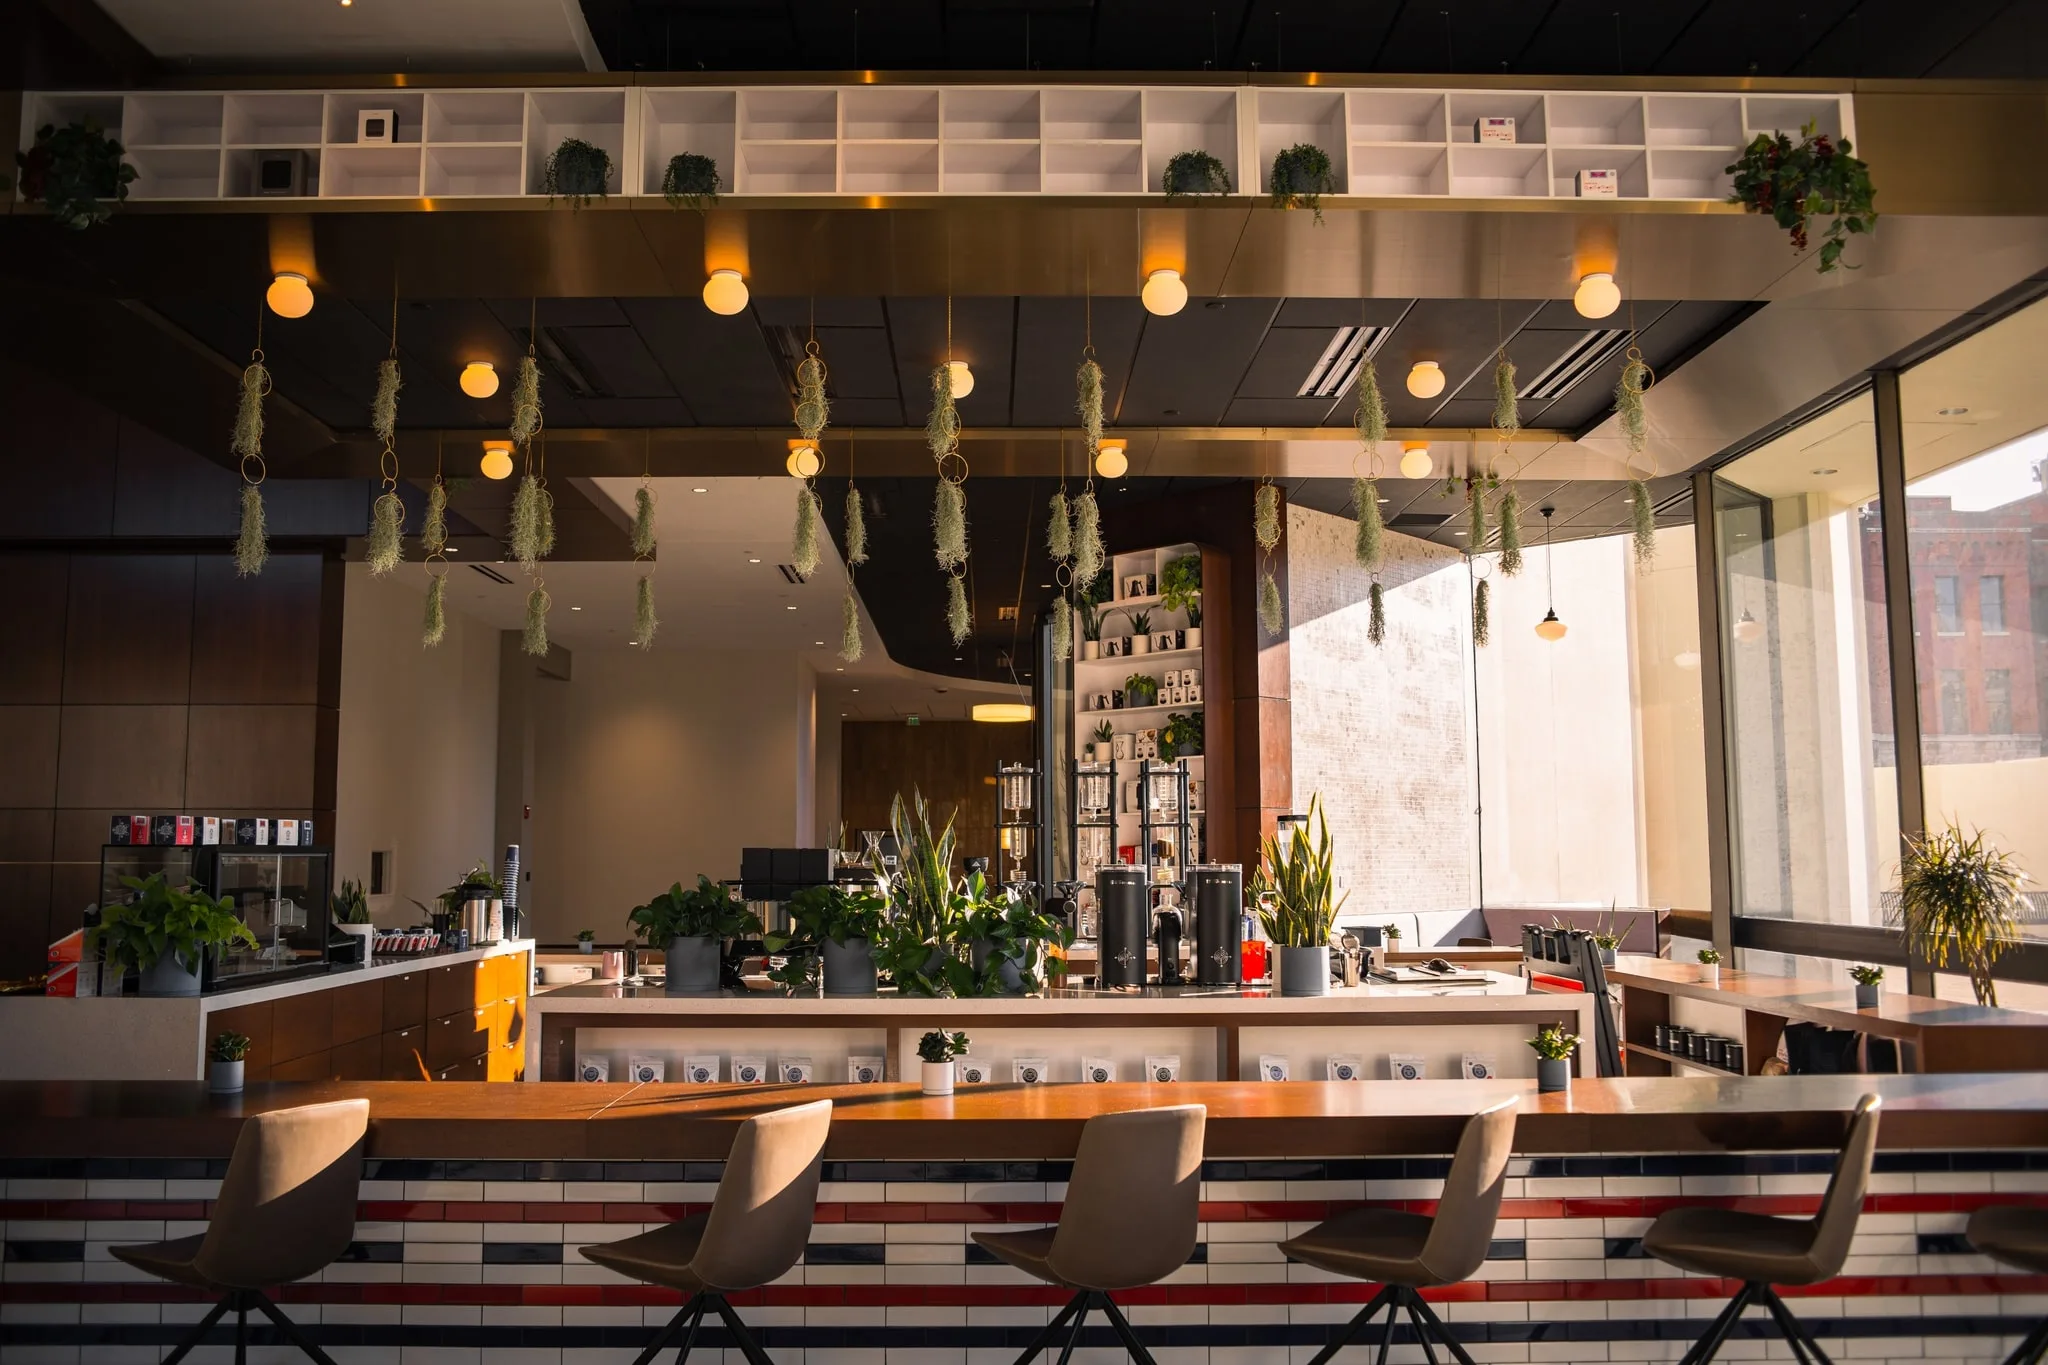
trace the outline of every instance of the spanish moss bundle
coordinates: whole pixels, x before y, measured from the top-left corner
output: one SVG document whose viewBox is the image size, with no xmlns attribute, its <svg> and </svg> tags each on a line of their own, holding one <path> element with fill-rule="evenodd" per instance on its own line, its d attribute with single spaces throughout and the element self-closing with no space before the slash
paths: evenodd
<svg viewBox="0 0 2048 1365">
<path fill-rule="evenodd" d="M 792 551 L 792 566 L 800 577 L 807 578 L 816 571 L 820 559 L 818 533 L 818 498 L 808 486 L 799 486 L 798 493 Z"/>
<path fill-rule="evenodd" d="M 1255 540 L 1260 549 L 1269 551 L 1277 546 L 1280 536 L 1278 513 L 1278 488 L 1270 483 L 1262 483 L 1257 490 L 1255 504 Z"/>
<path fill-rule="evenodd" d="M 1523 567 L 1518 495 L 1511 481 L 1504 488 L 1499 508 L 1499 537 L 1501 557 L 1501 569 L 1505 577 L 1513 577 L 1519 574 Z"/>
<path fill-rule="evenodd" d="M 1063 488 L 1054 493 L 1049 503 L 1049 515 L 1046 539 L 1048 554 L 1055 563 L 1065 561 L 1073 557 L 1072 514 Z"/>
<path fill-rule="evenodd" d="M 859 619 L 859 611 L 853 587 L 850 582 L 842 606 L 842 637 L 838 656 L 846 663 L 858 662 L 863 656 L 864 648 Z"/>
<path fill-rule="evenodd" d="M 390 356 L 380 362 L 377 385 L 372 406 L 372 429 L 376 436 L 389 448 L 395 440 L 398 393 L 401 387 L 399 364 L 395 356 Z"/>
<path fill-rule="evenodd" d="M 551 604 L 551 597 L 537 580 L 527 599 L 522 639 L 522 650 L 529 655 L 544 656 L 549 652 L 546 618 Z"/>
<path fill-rule="evenodd" d="M 522 476 L 513 500 L 510 524 L 510 548 L 516 561 L 530 573 L 536 561 L 542 557 L 542 491 L 535 476 L 530 472 Z"/>
<path fill-rule="evenodd" d="M 1515 378 L 1516 368 L 1503 349 L 1499 354 L 1494 373 L 1495 393 L 1493 424 L 1504 440 L 1511 437 L 1520 429 Z"/>
<path fill-rule="evenodd" d="M 1467 487 L 1470 524 L 1469 528 L 1468 545 L 1475 551 L 1484 545 L 1487 535 L 1486 487 L 1484 476 L 1475 475 L 1467 479 Z"/>
<path fill-rule="evenodd" d="M 942 364 L 931 371 L 932 405 L 927 417 L 926 434 L 928 447 L 935 459 L 942 460 L 955 450 L 960 427 L 957 410 L 952 392 L 950 366 Z"/>
<path fill-rule="evenodd" d="M 951 570 L 963 565 L 967 558 L 964 493 L 959 485 L 942 477 L 936 489 L 933 514 L 935 557 L 939 567 Z"/>
<path fill-rule="evenodd" d="M 1077 410 L 1080 416 L 1087 444 L 1088 455 L 1092 459 L 1102 435 L 1104 406 L 1103 391 L 1103 373 L 1095 360 L 1088 358 L 1083 361 L 1077 372 Z"/>
<path fill-rule="evenodd" d="M 441 643 L 444 637 L 446 628 L 445 609 L 445 574 L 429 574 L 430 581 L 426 599 L 422 638 L 422 648 L 432 648 Z"/>
<path fill-rule="evenodd" d="M 964 587 L 964 575 L 951 573 L 948 577 L 949 586 L 948 593 L 947 624 L 951 642 L 956 646 L 965 642 L 971 632 L 971 620 Z"/>
<path fill-rule="evenodd" d="M 1643 397 L 1650 370 L 1632 347 L 1615 389 L 1615 408 L 1619 424 L 1632 453 L 1640 454 L 1646 448 L 1647 432 Z"/>
<path fill-rule="evenodd" d="M 1632 535 L 1635 558 L 1639 568 L 1648 566 L 1654 559 L 1656 551 L 1654 509 L 1645 483 L 1638 479 L 1631 479 L 1628 486 L 1632 513 Z"/>
<path fill-rule="evenodd" d="M 380 577 L 393 571 L 402 560 L 402 538 L 403 504 L 395 490 L 387 490 L 375 500 L 371 525 L 365 549 L 365 561 L 371 575 Z"/>
<path fill-rule="evenodd" d="M 265 509 L 259 485 L 246 482 L 242 491 L 240 524 L 235 549 L 236 570 L 239 577 L 259 574 L 267 560 L 267 539 Z"/>
<path fill-rule="evenodd" d="M 1100 530 L 1099 510 L 1091 489 L 1085 488 L 1073 501 L 1072 545 L 1073 549 L 1073 582 L 1083 593 L 1091 588 L 1104 567 L 1106 554 Z"/>
<path fill-rule="evenodd" d="M 538 516 L 538 546 L 539 556 L 544 558 L 550 554 L 555 546 L 555 529 L 553 520 L 554 500 L 543 479 L 539 487 Z"/>
<path fill-rule="evenodd" d="M 865 525 L 863 500 L 857 488 L 849 485 L 846 502 L 845 521 L 846 555 L 848 564 L 859 566 L 868 560 L 867 535 Z"/>
<path fill-rule="evenodd" d="M 636 557 L 652 555 L 656 549 L 654 510 L 654 498 L 650 487 L 644 483 L 635 491 L 635 514 L 631 529 L 631 548 Z"/>
<path fill-rule="evenodd" d="M 1383 540 L 1384 523 L 1378 500 L 1376 480 L 1371 478 L 1358 478 L 1353 481 L 1357 520 L 1355 557 L 1358 564 L 1370 571 L 1377 571 L 1381 566 L 1384 551 Z"/>
<path fill-rule="evenodd" d="M 423 552 L 428 555 L 442 554 L 447 542 L 447 490 L 444 480 L 437 475 L 428 495 L 425 516 L 420 539 Z"/>
<path fill-rule="evenodd" d="M 1268 570 L 1262 574 L 1260 588 L 1259 615 L 1262 626 L 1267 634 L 1276 636 L 1281 633 L 1285 623 L 1284 609 L 1275 576 Z"/>
<path fill-rule="evenodd" d="M 829 402 L 826 390 L 826 369 L 820 357 L 814 353 L 808 355 L 797 365 L 798 395 L 794 416 L 797 428 L 804 439 L 814 442 L 820 438 L 829 421 Z"/>
<path fill-rule="evenodd" d="M 1362 365 L 1357 383 L 1358 395 L 1355 417 L 1356 431 L 1367 455 L 1371 456 L 1387 435 L 1387 423 L 1384 399 L 1377 383 L 1375 370 L 1371 360 L 1367 358 Z"/>
<path fill-rule="evenodd" d="M 271 389 L 271 379 L 260 357 L 252 360 L 243 373 L 239 403 L 230 445 L 232 453 L 241 459 L 261 458 L 264 426 L 262 399 Z"/>
<path fill-rule="evenodd" d="M 1488 579 L 1480 578 L 1475 584 L 1473 592 L 1473 638 L 1476 647 L 1488 646 L 1490 636 L 1489 607 L 1490 592 Z"/>
<path fill-rule="evenodd" d="M 642 574 L 638 582 L 634 629 L 632 639 L 633 645 L 643 650 L 650 648 L 658 626 L 654 602 L 652 573 Z"/>
<path fill-rule="evenodd" d="M 1385 634 L 1384 592 L 1381 584 L 1376 577 L 1370 585 L 1369 596 L 1368 640 L 1375 646 L 1383 645 Z"/>
<path fill-rule="evenodd" d="M 539 387 L 539 371 L 535 357 L 530 352 L 521 360 L 512 396 L 512 418 L 509 433 L 516 444 L 524 445 L 538 432 L 542 424 L 542 411 Z"/>
<path fill-rule="evenodd" d="M 1063 596 L 1055 601 L 1051 626 L 1051 646 L 1055 661 L 1064 661 L 1069 658 L 1072 648 L 1072 614 Z"/>
</svg>

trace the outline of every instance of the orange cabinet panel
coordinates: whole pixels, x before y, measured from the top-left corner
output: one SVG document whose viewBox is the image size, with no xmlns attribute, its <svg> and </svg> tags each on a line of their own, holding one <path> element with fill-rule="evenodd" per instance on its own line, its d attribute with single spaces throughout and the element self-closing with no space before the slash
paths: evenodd
<svg viewBox="0 0 2048 1365">
<path fill-rule="evenodd" d="M 524 1066 L 524 1052 L 522 1047 L 507 1046 L 493 1048 L 486 1058 L 488 1081 L 516 1081 L 522 1079 Z"/>
</svg>

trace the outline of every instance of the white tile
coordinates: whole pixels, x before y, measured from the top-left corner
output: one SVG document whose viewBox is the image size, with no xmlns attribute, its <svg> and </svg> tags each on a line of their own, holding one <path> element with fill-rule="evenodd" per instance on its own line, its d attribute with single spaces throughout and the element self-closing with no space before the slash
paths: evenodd
<svg viewBox="0 0 2048 1365">
<path fill-rule="evenodd" d="M 436 1181 L 404 1181 L 403 1200 L 418 1202 L 454 1201 L 461 1202 L 479 1202 L 483 1200 L 484 1181 Z"/>
<path fill-rule="evenodd" d="M 404 1240 L 409 1243 L 420 1242 L 456 1242 L 481 1243 L 483 1224 L 474 1222 L 408 1221 L 404 1225 Z"/>
<path fill-rule="evenodd" d="M 564 1185 L 560 1182 L 530 1181 L 486 1181 L 484 1187 L 484 1200 L 491 1202 L 561 1202 L 564 1198 Z"/>
</svg>

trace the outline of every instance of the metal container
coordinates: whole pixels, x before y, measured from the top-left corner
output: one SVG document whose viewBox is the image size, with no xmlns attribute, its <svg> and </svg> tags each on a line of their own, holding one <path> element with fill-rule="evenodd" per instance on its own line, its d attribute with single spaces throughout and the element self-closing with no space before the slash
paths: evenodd
<svg viewBox="0 0 2048 1365">
<path fill-rule="evenodd" d="M 1687 1042 L 1687 1054 L 1690 1059 L 1705 1062 L 1706 1042 L 1711 1035 L 1701 1032 L 1693 1032 L 1688 1035 Z"/>
<path fill-rule="evenodd" d="M 1729 1039 L 1724 1048 L 1723 1065 L 1727 1070 L 1741 1074 L 1746 1074 L 1746 1044 Z"/>
<path fill-rule="evenodd" d="M 1196 984 L 1237 986 L 1242 983 L 1243 882 L 1241 865 L 1202 865 L 1188 867 L 1185 899 L 1190 907 Z"/>
<path fill-rule="evenodd" d="M 1725 1065 L 1725 1049 L 1729 1040 L 1720 1035 L 1709 1035 L 1704 1041 L 1704 1061 L 1713 1066 L 1720 1067 Z"/>
<path fill-rule="evenodd" d="M 1688 1051 L 1688 1040 L 1692 1030 L 1675 1024 L 1668 1027 L 1667 1042 L 1667 1050 L 1677 1055 L 1686 1055 Z"/>
<path fill-rule="evenodd" d="M 1146 985 L 1149 919 L 1146 869 L 1137 866 L 1119 865 L 1099 868 L 1096 879 L 1098 934 L 1098 981 L 1107 988 Z"/>
<path fill-rule="evenodd" d="M 1669 1034 L 1671 1026 L 1667 1023 L 1657 1023 L 1655 1027 L 1655 1039 L 1654 1046 L 1659 1050 L 1668 1050 L 1670 1045 Z"/>
</svg>

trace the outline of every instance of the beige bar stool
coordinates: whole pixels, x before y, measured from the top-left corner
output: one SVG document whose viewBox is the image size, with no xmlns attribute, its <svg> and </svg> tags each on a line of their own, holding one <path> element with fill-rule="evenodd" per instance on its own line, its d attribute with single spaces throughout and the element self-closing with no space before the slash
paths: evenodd
<svg viewBox="0 0 2048 1365">
<path fill-rule="evenodd" d="M 803 1255 L 813 1223 L 823 1152 L 832 1119 L 833 1101 L 821 1100 L 760 1115 L 744 1122 L 735 1137 L 710 1211 L 617 1242 L 580 1248 L 584 1258 L 643 1282 L 674 1288 L 687 1296 L 682 1308 L 634 1363 L 646 1365 L 680 1332 L 686 1332 L 677 1357 L 678 1365 L 688 1357 L 706 1311 L 716 1312 L 751 1365 L 773 1365 L 771 1360 L 727 1300 L 727 1294 L 761 1287 L 785 1275 Z"/>
<path fill-rule="evenodd" d="M 1420 1296 L 1419 1289 L 1461 1282 L 1475 1272 L 1486 1258 L 1497 1220 L 1512 1143 L 1518 1099 L 1511 1097 L 1473 1115 L 1464 1126 L 1434 1217 L 1395 1210 L 1362 1207 L 1338 1214 L 1300 1236 L 1280 1243 L 1281 1250 L 1294 1260 L 1350 1278 L 1379 1282 L 1384 1286 L 1334 1339 L 1313 1358 L 1312 1365 L 1323 1365 L 1360 1336 L 1383 1306 L 1389 1310 L 1377 1358 L 1385 1362 L 1399 1315 L 1405 1309 L 1430 1364 L 1437 1362 L 1433 1343 L 1442 1343 L 1462 1365 L 1472 1365 L 1471 1358 Z"/>
<path fill-rule="evenodd" d="M 1102 1309 L 1133 1360 L 1149 1365 L 1154 1361 L 1110 1297 L 1112 1291 L 1156 1283 L 1186 1263 L 1196 1244 L 1206 1107 L 1185 1105 L 1094 1116 L 1085 1123 L 1057 1226 L 1001 1233 L 974 1233 L 974 1240 L 1005 1262 L 1041 1280 L 1074 1292 L 1070 1300 L 1016 1360 L 1024 1365 L 1049 1347 L 1062 1325 L 1069 1328 L 1059 1361 L 1065 1365 L 1075 1350 L 1089 1312 Z"/>
<path fill-rule="evenodd" d="M 246 1361 L 247 1315 L 252 1307 L 267 1316 L 293 1344 L 321 1365 L 334 1363 L 289 1320 L 261 1288 L 314 1275 L 339 1257 L 352 1242 L 370 1103 L 362 1098 L 261 1113 L 243 1123 L 207 1229 L 204 1233 L 151 1244 L 109 1248 L 114 1257 L 159 1278 L 221 1294 L 221 1300 L 164 1360 L 163 1365 L 182 1360 L 228 1310 L 236 1312 L 236 1362 Z"/>
<path fill-rule="evenodd" d="M 1986 1206 L 1974 1211 L 1966 1227 L 1966 1237 L 1977 1250 L 1999 1262 L 2037 1274 L 2048 1274 L 2048 1208 L 2017 1206 Z M 2004 1365 L 2039 1365 L 2048 1355 L 2048 1317 L 2044 1319 L 2008 1357 Z"/>
<path fill-rule="evenodd" d="M 1695 1274 L 1742 1280 L 1742 1286 L 1709 1328 L 1681 1360 L 1680 1365 L 1704 1365 L 1713 1358 L 1751 1304 L 1766 1306 L 1799 1362 L 1832 1365 L 1828 1357 L 1780 1299 L 1773 1286 L 1815 1284 L 1838 1275 L 1848 1252 L 1865 1197 L 1878 1133 L 1880 1096 L 1864 1095 L 1854 1111 L 1844 1145 L 1816 1216 L 1810 1219 L 1791 1219 L 1705 1206 L 1681 1207 L 1659 1215 L 1641 1241 L 1645 1253 Z"/>
</svg>

